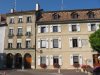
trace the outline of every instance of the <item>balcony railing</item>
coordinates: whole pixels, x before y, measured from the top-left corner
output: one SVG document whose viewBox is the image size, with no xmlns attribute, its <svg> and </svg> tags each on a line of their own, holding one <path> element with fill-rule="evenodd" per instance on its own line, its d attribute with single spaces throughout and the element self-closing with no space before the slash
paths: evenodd
<svg viewBox="0 0 100 75">
<path fill-rule="evenodd" d="M 13 32 L 12 34 L 10 33 L 9 32 L 8 37 L 13 37 L 14 36 Z"/>
<path fill-rule="evenodd" d="M 32 35 L 31 32 L 26 32 L 25 36 L 26 35 L 27 36 L 31 36 Z"/>
<path fill-rule="evenodd" d="M 23 34 L 21 33 L 17 33 L 17 36 L 23 36 Z"/>
</svg>

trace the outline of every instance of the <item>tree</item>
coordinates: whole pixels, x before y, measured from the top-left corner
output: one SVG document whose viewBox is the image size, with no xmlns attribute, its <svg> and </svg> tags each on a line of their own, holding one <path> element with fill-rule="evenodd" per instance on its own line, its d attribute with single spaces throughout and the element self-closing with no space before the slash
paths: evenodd
<svg viewBox="0 0 100 75">
<path fill-rule="evenodd" d="M 94 50 L 100 53 L 100 29 L 98 29 L 98 30 L 91 34 L 89 38 L 89 43 L 90 41 L 91 46 L 93 49 Z"/>
</svg>

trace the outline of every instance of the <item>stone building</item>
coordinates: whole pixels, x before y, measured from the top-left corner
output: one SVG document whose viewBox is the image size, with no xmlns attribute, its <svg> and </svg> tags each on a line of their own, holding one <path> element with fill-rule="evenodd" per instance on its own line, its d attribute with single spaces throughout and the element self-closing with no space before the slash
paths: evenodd
<svg viewBox="0 0 100 75">
<path fill-rule="evenodd" d="M 95 54 L 98 52 L 94 52 L 90 45 L 89 40 L 89 38 L 90 34 L 99 29 L 100 21 L 100 9 L 81 9 L 77 10 L 70 10 L 52 11 L 39 11 L 40 15 L 39 13 L 38 18 L 36 22 L 37 26 L 36 27 L 36 62 L 37 62 L 36 67 L 38 69 L 42 69 L 40 68 L 44 66 L 42 65 L 46 65 L 47 67 L 47 69 L 56 69 L 54 68 L 58 66 L 56 65 L 60 65 L 61 69 L 74 69 L 74 65 L 77 64 L 79 64 L 81 66 L 85 64 L 89 65 L 93 67 L 93 65 L 100 64 L 99 60 L 96 58 L 97 59 L 93 59 L 93 54 Z"/>
<path fill-rule="evenodd" d="M 27 69 L 36 67 L 35 66 L 34 64 L 35 62 L 35 54 L 34 56 L 35 52 L 35 18 L 36 20 L 35 14 L 35 10 L 25 11 L 15 11 L 12 9 L 11 8 L 11 12 L 6 14 L 8 27 L 7 27 L 5 35 L 6 35 L 5 40 L 5 51 L 4 51 L 6 54 L 6 67 L 9 68 L 15 68 L 19 69 L 23 68 Z"/>
</svg>

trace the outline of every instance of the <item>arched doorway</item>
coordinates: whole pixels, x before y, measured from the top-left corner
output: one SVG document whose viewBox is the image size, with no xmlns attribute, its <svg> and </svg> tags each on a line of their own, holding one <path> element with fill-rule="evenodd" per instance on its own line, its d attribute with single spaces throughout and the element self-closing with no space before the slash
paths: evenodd
<svg viewBox="0 0 100 75">
<path fill-rule="evenodd" d="M 13 57 L 14 57 L 12 53 L 8 53 L 10 54 L 7 54 L 6 59 L 6 67 L 10 69 L 14 68 L 13 67 Z"/>
<path fill-rule="evenodd" d="M 31 69 L 31 65 L 32 59 L 31 55 L 28 53 L 27 52 L 24 56 L 24 68 L 27 69 Z"/>
<path fill-rule="evenodd" d="M 14 61 L 15 65 L 16 70 L 17 69 L 21 69 L 22 67 L 22 55 L 20 53 L 16 53 L 18 54 L 15 54 L 14 60 L 16 61 Z"/>
</svg>

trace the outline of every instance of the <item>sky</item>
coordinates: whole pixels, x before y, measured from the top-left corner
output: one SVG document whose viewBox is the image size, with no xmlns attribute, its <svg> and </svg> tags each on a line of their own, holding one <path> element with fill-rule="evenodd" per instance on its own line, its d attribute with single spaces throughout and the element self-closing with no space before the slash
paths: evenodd
<svg viewBox="0 0 100 75">
<path fill-rule="evenodd" d="M 62 0 L 16 0 L 16 8 L 17 11 L 28 10 L 35 10 L 35 4 L 38 2 L 40 4 L 40 8 L 46 11 L 61 10 Z M 80 9 L 87 9 L 96 8 L 100 8 L 100 0 L 63 0 L 63 10 L 67 10 Z M 11 10 L 9 9 L 14 8 L 14 2 L 15 0 L 0 0 L 0 14 L 5 13 L 11 12 L 9 11 Z"/>
</svg>

